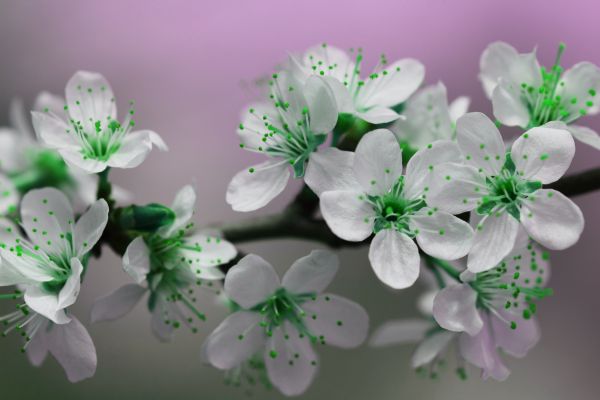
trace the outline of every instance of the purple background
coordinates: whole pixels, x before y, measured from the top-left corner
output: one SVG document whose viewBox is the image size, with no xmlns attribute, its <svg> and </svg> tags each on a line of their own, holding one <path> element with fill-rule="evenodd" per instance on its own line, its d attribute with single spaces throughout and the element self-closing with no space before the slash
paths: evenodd
<svg viewBox="0 0 600 400">
<path fill-rule="evenodd" d="M 503 39 L 524 52 L 537 46 L 541 62 L 551 64 L 559 41 L 567 42 L 563 66 L 586 59 L 600 65 L 598 2 L 490 1 L 230 1 L 211 2 L 153 1 L 0 1 L 0 122 L 6 123 L 9 100 L 18 95 L 30 103 L 41 89 L 62 93 L 67 80 L 78 68 L 102 72 L 110 81 L 123 110 L 127 100 L 136 99 L 138 126 L 158 131 L 172 148 L 170 154 L 153 153 L 139 169 L 114 172 L 117 182 L 132 191 L 141 202 L 170 202 L 176 190 L 186 183 L 196 182 L 199 194 L 198 222 L 203 223 L 240 220 L 246 216 L 232 212 L 223 199 L 230 176 L 258 158 L 240 150 L 234 132 L 241 108 L 255 97 L 251 82 L 270 72 L 287 55 L 324 41 L 342 47 L 363 47 L 369 66 L 384 51 L 390 61 L 407 56 L 418 58 L 427 66 L 426 83 L 445 82 L 451 98 L 466 94 L 473 99 L 472 109 L 488 113 L 492 111 L 477 79 L 479 55 L 488 43 Z M 304 398 L 397 399 L 404 395 L 445 399 L 503 399 L 508 397 L 533 399 L 596 398 L 600 386 L 597 376 L 600 348 L 598 339 L 600 299 L 596 287 L 600 274 L 595 248 L 600 231 L 597 206 L 599 198 L 597 193 L 575 198 L 586 216 L 586 228 L 579 244 L 554 256 L 553 283 L 556 295 L 539 305 L 543 339 L 525 360 L 507 360 L 514 373 L 506 383 L 480 382 L 474 369 L 467 383 L 460 382 L 450 370 L 437 382 L 419 378 L 408 368 L 411 346 L 392 348 L 388 351 L 324 349 L 321 373 Z M 201 338 L 219 322 L 224 312 L 208 304 L 209 320 L 197 336 L 181 331 L 170 345 L 158 344 L 148 331 L 149 318 L 142 305 L 124 321 L 89 327 L 99 353 L 99 366 L 96 378 L 78 385 L 69 385 L 53 359 L 41 369 L 32 369 L 18 352 L 16 338 L 4 339 L 0 362 L 2 394 L 23 398 L 52 394 L 66 398 L 146 397 L 243 398 L 242 392 L 222 386 L 220 373 L 199 364 Z M 374 327 L 390 318 L 417 316 L 414 304 L 419 288 L 393 293 L 378 283 L 371 272 L 364 250 L 341 251 L 343 267 L 331 290 L 360 301 L 370 312 Z M 110 291 L 127 281 L 115 256 L 107 252 L 102 261 L 94 264 L 85 282 L 77 312 L 85 322 L 92 299 Z M 318 245 L 291 240 L 241 246 L 271 260 L 281 270 Z M 572 171 L 598 166 L 598 152 L 579 144 Z M 291 186 L 280 199 L 258 214 L 278 211 L 296 191 Z M 584 119 L 592 127 L 600 131 L 600 117 Z"/>
</svg>

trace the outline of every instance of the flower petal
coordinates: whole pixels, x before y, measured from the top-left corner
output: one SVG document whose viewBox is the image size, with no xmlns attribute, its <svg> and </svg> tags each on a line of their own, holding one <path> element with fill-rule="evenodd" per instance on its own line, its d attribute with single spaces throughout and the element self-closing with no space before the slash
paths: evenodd
<svg viewBox="0 0 600 400">
<path fill-rule="evenodd" d="M 483 328 L 483 322 L 476 307 L 477 297 L 477 293 L 467 284 L 458 284 L 449 286 L 441 290 L 436 296 L 434 300 L 433 315 L 438 324 L 444 329 L 455 332 L 466 332 L 470 335 L 475 335 Z"/>
<path fill-rule="evenodd" d="M 378 327 L 372 335 L 369 341 L 369 346 L 374 347 L 383 347 L 385 346 L 419 342 L 424 339 L 426 334 L 433 326 L 431 322 L 424 319 L 408 319 L 404 320 L 399 320 L 389 321 Z"/>
<path fill-rule="evenodd" d="M 26 347 L 26 352 L 28 359 L 32 365 L 37 367 L 41 366 L 47 357 L 48 353 L 48 349 L 46 341 L 46 335 L 42 332 L 45 332 L 48 328 L 49 321 L 41 316 L 36 317 L 44 319 L 40 324 L 38 331 L 33 337 Z"/>
<path fill-rule="evenodd" d="M 381 195 L 387 193 L 396 182 L 402 173 L 402 152 L 395 136 L 388 129 L 377 129 L 364 135 L 357 146 L 355 153 L 353 169 L 356 178 L 366 192 L 372 195 Z"/>
<path fill-rule="evenodd" d="M 449 105 L 449 112 L 451 121 L 455 124 L 458 119 L 468 112 L 469 107 L 471 102 L 471 98 L 464 96 L 460 96 L 453 100 Z"/>
<path fill-rule="evenodd" d="M 347 52 L 336 47 L 324 44 L 319 44 L 308 49 L 304 54 L 302 59 L 302 63 L 308 73 L 316 73 L 334 78 L 343 83 L 355 73 L 355 64 Z"/>
<path fill-rule="evenodd" d="M 321 194 L 320 206 L 321 212 L 328 226 L 336 236 L 349 241 L 362 241 L 369 237 L 373 232 L 373 220 L 375 213 L 372 206 L 366 199 L 362 193 L 351 191 L 328 191 Z"/>
<path fill-rule="evenodd" d="M 578 206 L 568 198 L 561 193 L 551 189 L 543 189 L 535 192 L 533 197 L 524 202 L 521 212 L 521 222 L 528 233 L 531 237 L 542 245 L 553 250 L 563 250 L 575 244 L 579 239 L 584 227 L 584 218 L 582 213 Z"/>
<path fill-rule="evenodd" d="M 461 158 L 460 150 L 457 144 L 448 140 L 440 140 L 432 143 L 427 146 L 413 155 L 408 162 L 406 169 L 403 195 L 409 199 L 415 199 L 419 197 L 429 190 L 432 185 L 432 174 L 436 165 L 446 162 L 460 162 Z"/>
<path fill-rule="evenodd" d="M 427 208 L 422 208 L 416 215 L 411 218 L 411 228 L 418 231 L 416 238 L 420 248 L 426 253 L 434 257 L 446 260 L 455 260 L 465 256 L 471 248 L 474 234 L 470 225 L 466 222 L 448 213 Z"/>
<path fill-rule="evenodd" d="M 145 159 L 152 149 L 153 142 L 150 137 L 152 132 L 147 130 L 143 130 L 141 131 L 131 132 L 125 135 L 117 152 L 111 155 L 107 162 L 109 166 L 117 168 L 134 168 L 140 165 Z"/>
<path fill-rule="evenodd" d="M 356 115 L 363 120 L 372 124 L 383 124 L 391 122 L 401 118 L 400 115 L 390 108 L 379 106 L 375 106 L 361 112 L 357 112 Z"/>
<path fill-rule="evenodd" d="M 237 130 L 237 133 L 240 139 L 242 145 L 251 149 L 262 150 L 265 145 L 263 141 L 264 135 L 269 135 L 270 131 L 267 126 L 270 124 L 265 124 L 265 121 L 273 121 L 278 120 L 279 117 L 277 111 L 271 103 L 262 102 L 252 104 L 241 114 L 242 122 Z"/>
<path fill-rule="evenodd" d="M 446 88 L 443 83 L 439 82 L 437 84 L 428 86 L 418 91 L 405 102 L 402 114 L 406 119 L 395 122 L 390 129 L 395 133 L 400 140 L 405 142 L 414 148 L 421 149 L 437 140 L 452 140 L 454 132 L 453 120 L 451 121 L 448 105 Z"/>
<path fill-rule="evenodd" d="M 117 118 L 116 104 L 113 92 L 107 80 L 100 74 L 94 72 L 82 71 L 77 71 L 68 82 L 65 89 L 68 112 L 71 118 L 83 124 L 87 132 L 95 132 L 94 127 L 95 122 L 100 120 L 103 124 Z"/>
<path fill-rule="evenodd" d="M 313 293 L 320 293 L 330 284 L 338 270 L 339 264 L 339 259 L 334 253 L 323 250 L 313 250 L 310 254 L 295 261 L 283 277 L 282 282 L 282 286 L 292 293 L 300 294 Z"/>
<path fill-rule="evenodd" d="M 406 235 L 395 230 L 385 229 L 377 233 L 371 243 L 369 251 L 369 259 L 375 273 L 380 280 L 387 285 L 395 289 L 403 289 L 412 286 L 418 277 L 419 273 L 420 259 L 417 247 L 413 240 Z"/>
<path fill-rule="evenodd" d="M 269 379 L 284 395 L 289 396 L 299 395 L 306 391 L 314 379 L 318 368 L 317 362 L 318 358 L 314 350 L 308 337 L 304 336 L 301 337 L 295 327 L 286 321 L 283 328 L 275 329 L 272 337 L 268 340 L 265 352 L 265 362 Z M 288 339 L 284 339 L 287 332 Z"/>
<path fill-rule="evenodd" d="M 173 202 L 170 208 L 175 214 L 175 219 L 172 224 L 159 229 L 157 233 L 162 236 L 168 237 L 180 230 L 190 221 L 195 211 L 196 197 L 196 192 L 191 185 L 186 185 L 177 193 Z"/>
<path fill-rule="evenodd" d="M 566 172 L 570 165 L 575 153 L 575 145 L 572 135 L 565 129 L 558 129 L 551 127 L 543 126 L 531 129 L 522 135 L 513 143 L 511 155 L 517 171 L 523 178 L 532 181 L 540 181 L 544 184 L 552 183 L 560 178 Z"/>
<path fill-rule="evenodd" d="M 416 349 L 411 360 L 411 366 L 416 369 L 431 362 L 445 350 L 451 341 L 456 337 L 456 333 L 445 331 L 439 331 L 426 338 Z"/>
<path fill-rule="evenodd" d="M 231 261 L 237 254 L 236 248 L 229 242 L 218 237 L 208 236 L 203 233 L 184 238 L 185 247 L 178 250 L 186 260 L 192 271 L 197 272 L 194 268 L 199 267 L 204 271 L 210 267 L 214 267 Z"/>
<path fill-rule="evenodd" d="M 470 363 L 482 369 L 482 377 L 485 379 L 491 377 L 496 380 L 501 381 L 505 380 L 508 376 L 510 372 L 503 363 L 496 349 L 496 345 L 492 337 L 489 316 L 481 316 L 484 320 L 484 326 L 477 335 L 473 336 L 466 334 L 459 335 L 459 347 L 461 355 Z"/>
<path fill-rule="evenodd" d="M 325 191 L 348 190 L 355 190 L 361 186 L 355 179 L 353 170 L 354 158 L 354 153 L 349 151 L 343 151 L 336 148 L 327 148 L 311 154 L 304 178 L 305 183 L 319 196 Z"/>
<path fill-rule="evenodd" d="M 580 62 L 569 69 L 562 74 L 561 81 L 565 84 L 559 84 L 557 92 L 564 100 L 563 104 L 574 115 L 579 115 L 588 114 L 592 115 L 597 114 L 600 110 L 600 103 L 596 97 L 599 90 L 600 92 L 600 68 L 589 62 Z"/>
<path fill-rule="evenodd" d="M 46 113 L 33 111 L 32 114 L 32 123 L 39 141 L 48 147 L 56 149 L 64 149 L 79 150 L 80 146 L 73 134 L 68 132 L 70 129 L 66 122 L 52 115 Z"/>
<path fill-rule="evenodd" d="M 233 368 L 245 361 L 256 353 L 265 345 L 266 337 L 264 330 L 260 325 L 262 318 L 260 314 L 255 312 L 239 311 L 228 316 L 211 334 L 206 340 L 204 345 L 206 360 L 217 369 L 227 370 Z"/>
<path fill-rule="evenodd" d="M 123 268 L 134 280 L 138 284 L 140 284 L 146 280 L 146 277 L 150 270 L 150 252 L 142 236 L 139 236 L 128 245 L 122 260 L 123 264 Z"/>
<path fill-rule="evenodd" d="M 66 281 L 58 294 L 58 300 L 57 304 L 59 308 L 64 309 L 74 304 L 79 294 L 81 285 L 81 275 L 83 272 L 83 266 L 81 262 L 78 258 L 71 258 L 70 263 L 70 267 L 71 269 L 69 278 Z"/>
<path fill-rule="evenodd" d="M 124 316 L 132 310 L 142 297 L 146 293 L 147 289 L 136 284 L 129 284 L 121 287 L 109 294 L 96 300 L 92 308 L 91 315 L 91 323 L 116 320 Z"/>
<path fill-rule="evenodd" d="M 73 235 L 73 245 L 78 257 L 80 257 L 90 251 L 100 238 L 105 228 L 108 221 L 108 217 L 109 209 L 108 205 L 104 199 L 99 199 L 81 216 L 75 225 Z"/>
<path fill-rule="evenodd" d="M 569 125 L 567 128 L 574 138 L 600 151 L 600 135 L 596 132 L 590 128 L 576 125 Z"/>
<path fill-rule="evenodd" d="M 238 304 L 243 308 L 248 309 L 264 301 L 280 287 L 279 277 L 271 265 L 259 256 L 251 254 L 241 259 L 239 263 L 229 270 L 225 279 L 224 288 L 227 296 Z"/>
<path fill-rule="evenodd" d="M 46 334 L 46 341 L 49 351 L 64 369 L 70 382 L 74 383 L 91 377 L 95 374 L 97 363 L 96 351 L 92 339 L 84 326 L 73 316 L 71 322 L 64 325 L 53 325 Z"/>
<path fill-rule="evenodd" d="M 74 214 L 70 203 L 66 196 L 58 190 L 53 188 L 30 190 L 23 198 L 21 205 L 21 213 L 22 225 L 30 239 L 48 254 L 60 255 L 63 254 L 70 255 L 71 251 L 71 245 L 68 240 L 73 228 L 74 220 Z"/>
<path fill-rule="evenodd" d="M 457 121 L 457 140 L 462 152 L 468 163 L 478 168 L 482 168 L 488 175 L 496 175 L 500 172 L 505 160 L 505 145 L 498 129 L 488 117 L 481 113 L 472 112 L 466 114 Z"/>
<path fill-rule="evenodd" d="M 56 324 L 67 324 L 73 319 L 65 314 L 64 308 L 59 307 L 58 302 L 58 296 L 55 294 L 49 293 L 45 291 L 40 287 L 36 286 L 28 286 L 25 291 L 24 300 L 29 308 L 54 322 Z"/>
<path fill-rule="evenodd" d="M 93 174 L 101 172 L 105 170 L 108 166 L 107 162 L 98 160 L 92 158 L 84 157 L 81 151 L 76 149 L 58 149 L 59 153 L 68 166 L 76 170 L 78 169 L 83 171 L 88 174 Z"/>
<path fill-rule="evenodd" d="M 304 86 L 303 91 L 308 106 L 310 122 L 310 128 L 313 133 L 320 134 L 327 134 L 334 128 L 338 119 L 338 113 L 334 93 L 326 82 L 320 76 L 310 76 L 307 80 Z"/>
<path fill-rule="evenodd" d="M 501 79 L 493 92 L 492 96 L 493 112 L 496 119 L 506 126 L 518 126 L 524 128 L 529 125 L 530 118 L 530 114 L 527 103 L 522 99 L 521 88 L 514 86 L 515 84 Z"/>
<path fill-rule="evenodd" d="M 472 210 L 477 207 L 480 200 L 488 191 L 487 185 L 483 174 L 479 173 L 477 169 L 469 165 L 454 163 L 444 163 L 433 167 L 434 173 L 431 179 L 430 187 L 431 189 L 427 194 L 426 200 L 428 205 L 432 207 L 436 207 L 452 214 L 458 214 Z"/>
<path fill-rule="evenodd" d="M 541 335 L 539 327 L 535 318 L 525 319 L 520 319 L 516 326 L 516 329 L 511 329 L 510 324 L 506 323 L 506 320 L 510 320 L 510 316 L 500 311 L 504 318 L 504 321 L 494 315 L 490 316 L 492 327 L 494 340 L 497 347 L 501 348 L 507 353 L 512 356 L 522 358 L 536 345 L 539 340 Z"/>
<path fill-rule="evenodd" d="M 318 337 L 327 344 L 343 348 L 354 348 L 363 343 L 367 336 L 369 327 L 369 318 L 367 313 L 363 307 L 354 302 L 342 297 L 327 293 L 319 295 L 314 301 L 309 300 L 301 306 L 308 313 L 305 322 L 311 333 Z"/>
<path fill-rule="evenodd" d="M 503 42 L 496 42 L 489 45 L 483 53 L 480 62 L 480 68 L 481 72 L 479 77 L 483 84 L 487 96 L 491 97 L 493 91 L 500 78 L 519 85 L 525 83 L 536 88 L 540 86 L 542 82 L 539 63 L 537 61 L 535 52 L 520 54 L 511 46 Z"/>
<path fill-rule="evenodd" d="M 394 62 L 376 75 L 376 78 L 370 78 L 365 82 L 364 87 L 358 94 L 356 101 L 359 109 L 367 109 L 376 106 L 391 107 L 405 101 L 416 91 L 423 81 L 425 73 L 425 68 L 419 61 L 407 58 Z"/>
<path fill-rule="evenodd" d="M 493 213 L 484 217 L 477 226 L 472 248 L 469 254 L 467 262 L 468 269 L 474 273 L 482 272 L 490 269 L 496 266 L 513 248 L 519 227 L 519 222 L 506 211 L 501 213 Z"/>
<path fill-rule="evenodd" d="M 287 163 L 278 161 L 267 161 L 263 163 L 242 171 L 236 174 L 231 181 L 227 189 L 226 200 L 232 207 L 235 211 L 244 212 L 253 211 L 263 207 L 283 191 L 287 184 L 290 174 Z"/>
</svg>

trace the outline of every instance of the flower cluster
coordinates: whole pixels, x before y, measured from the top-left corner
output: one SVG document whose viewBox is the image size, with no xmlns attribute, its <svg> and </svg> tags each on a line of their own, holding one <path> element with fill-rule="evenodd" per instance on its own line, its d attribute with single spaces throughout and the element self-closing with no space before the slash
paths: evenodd
<svg viewBox="0 0 600 400">
<path fill-rule="evenodd" d="M 330 251 L 316 250 L 294 262 L 280 279 L 273 266 L 256 254 L 244 255 L 233 244 L 237 242 L 282 237 L 303 238 L 335 247 L 369 245 L 367 260 L 381 284 L 400 291 L 422 280 L 428 288 L 418 302 L 423 318 L 390 321 L 375 330 L 368 341 L 372 348 L 404 343 L 418 343 L 411 366 L 426 376 L 437 377 L 450 354 L 455 354 L 456 373 L 465 380 L 470 366 L 479 369 L 484 379 L 504 380 L 510 375 L 501 354 L 523 357 L 541 339 L 535 316 L 538 302 L 553 293 L 549 286 L 549 250 L 563 250 L 574 245 L 582 234 L 585 217 L 569 196 L 591 188 L 562 193 L 553 188 L 568 170 L 575 155 L 575 138 L 600 150 L 600 137 L 588 128 L 574 124 L 579 118 L 599 112 L 596 95 L 600 87 L 600 68 L 583 62 L 564 72 L 559 63 L 565 47 L 561 44 L 552 68 L 540 67 L 534 53 L 520 54 L 505 42 L 490 44 L 482 55 L 480 80 L 493 105 L 496 124 L 480 112 L 469 112 L 470 99 L 462 96 L 449 103 L 446 88 L 442 82 L 423 87 L 425 67 L 409 57 L 390 64 L 384 54 L 370 74 L 364 74 L 362 49 L 342 50 L 323 44 L 291 57 L 270 77 L 265 97 L 245 109 L 237 131 L 242 149 L 267 156 L 267 160 L 239 172 L 230 182 L 225 200 L 235 211 L 250 212 L 266 206 L 285 189 L 291 177 L 304 180 L 303 190 L 282 213 L 249 220 L 239 225 L 195 226 L 197 192 L 191 185 L 181 188 L 170 206 L 157 203 L 130 204 L 128 196 L 109 181 L 110 168 L 130 169 L 141 165 L 154 146 L 164 151 L 168 148 L 157 132 L 135 129 L 133 101 L 122 123 L 117 118 L 116 101 L 108 81 L 98 73 L 79 71 L 66 83 L 65 100 L 45 92 L 38 96 L 29 122 L 20 101 L 12 103 L 12 127 L 0 129 L 0 286 L 8 288 L 0 299 L 16 303 L 16 308 L 0 318 L 5 327 L 3 336 L 17 330 L 23 338 L 23 350 L 36 367 L 50 354 L 63 366 L 69 380 L 75 382 L 94 376 L 97 360 L 94 344 L 84 325 L 72 313 L 88 268 L 107 245 L 122 258 L 121 266 L 131 279 L 94 303 L 91 312 L 92 323 L 122 318 L 146 296 L 152 331 L 160 341 L 170 341 L 181 326 L 196 334 L 209 317 L 197 294 L 200 289 L 224 303 L 229 314 L 197 348 L 203 362 L 225 372 L 226 382 L 236 386 L 261 384 L 291 397 L 305 392 L 316 377 L 320 364 L 316 348 L 329 345 L 346 349 L 358 347 L 370 336 L 368 312 L 356 302 L 325 291 L 337 274 L 339 259 Z M 523 129 L 516 140 L 507 143 L 499 131 L 502 125 Z"/>
</svg>

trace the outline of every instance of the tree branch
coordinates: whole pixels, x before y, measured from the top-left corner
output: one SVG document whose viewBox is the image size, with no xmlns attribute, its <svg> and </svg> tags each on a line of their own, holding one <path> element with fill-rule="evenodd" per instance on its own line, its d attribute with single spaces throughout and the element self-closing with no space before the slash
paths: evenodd
<svg viewBox="0 0 600 400">
<path fill-rule="evenodd" d="M 600 189 L 600 167 L 599 167 L 579 173 L 570 175 L 563 178 L 558 181 L 547 186 L 547 187 L 558 191 L 567 196 L 576 196 Z"/>
</svg>

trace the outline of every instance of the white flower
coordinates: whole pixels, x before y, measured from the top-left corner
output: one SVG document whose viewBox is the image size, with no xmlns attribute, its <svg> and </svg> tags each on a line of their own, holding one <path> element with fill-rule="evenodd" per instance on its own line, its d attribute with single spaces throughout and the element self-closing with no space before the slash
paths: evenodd
<svg viewBox="0 0 600 400">
<path fill-rule="evenodd" d="M 88 173 L 98 173 L 109 167 L 122 168 L 134 168 L 142 163 L 154 145 L 163 151 L 168 149 L 158 134 L 150 130 L 131 131 L 135 125 L 132 119 L 133 109 L 129 110 L 123 123 L 118 123 L 115 99 L 108 81 L 100 74 L 80 70 L 68 82 L 66 88 L 66 104 L 64 108 L 68 114 L 66 119 L 51 111 L 32 113 L 34 129 L 40 141 L 49 148 L 56 149 L 68 165 L 80 168 Z"/>
<path fill-rule="evenodd" d="M 98 183 L 98 176 L 88 174 L 77 168 L 69 168 L 58 153 L 41 145 L 35 138 L 29 118 L 29 113 L 25 113 L 23 103 L 16 99 L 11 102 L 10 114 L 12 127 L 0 128 L 0 192 L 5 195 L 0 197 L 0 215 L 4 215 L 15 210 L 21 195 L 32 189 L 51 186 L 58 188 L 66 194 L 73 203 L 74 210 L 78 213 L 85 211 L 96 199 L 96 190 Z M 42 92 L 37 96 L 34 106 L 34 110 L 54 114 L 65 120 L 68 118 L 64 108 L 64 99 L 46 92 Z M 118 205 L 130 200 L 130 194 L 121 188 L 113 185 L 113 196 Z M 6 195 L 10 192 L 11 196 Z"/>
<path fill-rule="evenodd" d="M 411 154 L 423 148 L 427 145 L 437 140 L 453 140 L 455 136 L 455 128 L 456 120 L 467 112 L 470 101 L 468 97 L 460 97 L 454 100 L 449 106 L 446 88 L 442 82 L 420 89 L 404 103 L 401 114 L 407 118 L 397 120 L 389 128 L 397 137 L 404 149 L 403 155 L 407 156 L 407 151 Z"/>
<path fill-rule="evenodd" d="M 122 317 L 130 311 L 148 291 L 149 293 L 149 307 L 153 314 L 152 328 L 156 336 L 161 340 L 169 340 L 174 330 L 183 324 L 190 326 L 194 332 L 188 313 L 201 320 L 205 319 L 204 314 L 197 310 L 192 290 L 194 286 L 212 286 L 212 281 L 223 279 L 225 275 L 216 267 L 229 261 L 235 257 L 237 252 L 234 246 L 221 238 L 201 233 L 194 233 L 194 223 L 190 222 L 193 217 L 196 199 L 195 190 L 190 186 L 185 186 L 177 195 L 171 207 L 176 217 L 173 223 L 153 233 L 138 237 L 130 243 L 123 257 L 123 268 L 135 281 L 96 301 L 92 310 L 92 322 L 112 320 Z"/>
<path fill-rule="evenodd" d="M 71 317 L 66 314 L 65 309 L 74 304 L 79 293 L 81 275 L 87 262 L 87 254 L 100 238 L 108 220 L 108 206 L 104 200 L 99 200 L 76 222 L 72 208 L 65 195 L 55 189 L 48 188 L 29 191 L 24 197 L 21 206 L 22 226 L 29 238 L 22 237 L 16 227 L 3 219 L 0 228 L 0 286 L 22 285 L 24 292 L 23 296 L 26 306 L 57 324 L 65 324 L 71 322 Z"/>
<path fill-rule="evenodd" d="M 548 289 L 543 289 L 549 278 L 550 272 L 547 253 L 528 238 L 521 228 L 515 249 L 493 270 L 475 275 L 467 271 L 462 274 L 467 283 L 458 283 L 449 279 L 443 279 L 445 287 L 440 290 L 430 276 L 426 283 L 429 290 L 419 299 L 419 308 L 424 318 L 388 321 L 375 330 L 369 342 L 370 346 L 379 348 L 398 344 L 419 343 L 412 357 L 412 367 L 418 370 L 429 364 L 429 370 L 433 378 L 437 373 L 437 362 L 441 361 L 450 346 L 458 346 L 456 372 L 462 379 L 466 378 L 465 360 L 482 370 L 482 378 L 506 379 L 509 372 L 502 362 L 498 349 L 516 357 L 523 357 L 539 340 L 540 334 L 534 315 L 536 310 L 535 301 L 551 293 Z M 463 264 L 458 270 L 465 269 Z"/>
<path fill-rule="evenodd" d="M 317 147 L 327 139 L 327 135 L 334 127 L 338 117 L 335 100 L 331 90 L 320 77 L 311 77 L 302 85 L 288 73 L 273 74 L 271 85 L 271 93 L 272 103 L 259 103 L 249 108 L 237 132 L 241 140 L 241 147 L 254 152 L 262 153 L 269 157 L 268 161 L 244 170 L 235 175 L 228 187 L 226 199 L 235 211 L 253 211 L 266 205 L 284 189 L 289 179 L 289 166 L 293 169 L 295 178 L 303 177 L 306 166 Z"/>
<path fill-rule="evenodd" d="M 550 295 L 553 291 L 544 288 L 550 273 L 547 254 L 521 230 L 515 249 L 494 269 L 476 275 L 466 270 L 461 276 L 465 283 L 446 287 L 436 295 L 433 307 L 433 315 L 442 328 L 455 332 L 465 332 L 459 336 L 460 354 L 470 363 L 482 369 L 482 375 L 484 379 L 491 377 L 497 380 L 505 380 L 510 372 L 503 363 L 497 349 L 501 349 L 506 353 L 515 357 L 524 357 L 531 348 L 538 342 L 540 335 L 539 328 L 534 317 L 536 310 L 535 301 Z"/>
<path fill-rule="evenodd" d="M 581 62 L 566 71 L 560 66 L 560 60 L 565 47 L 564 43 L 560 45 L 554 65 L 549 69 L 541 68 L 534 53 L 520 54 L 511 46 L 503 42 L 495 42 L 488 46 L 482 55 L 480 62 L 480 78 L 487 96 L 492 99 L 495 117 L 503 124 L 510 126 L 519 126 L 524 129 L 543 125 L 552 121 L 561 121 L 568 124 L 567 129 L 577 139 L 595 148 L 600 150 L 600 136 L 589 128 L 573 124 L 582 116 L 597 114 L 600 110 L 600 102 L 596 96 L 600 86 L 600 68 L 590 62 Z"/>
<path fill-rule="evenodd" d="M 332 280 L 338 268 L 338 258 L 330 252 L 317 250 L 295 262 L 280 282 L 279 278 L 271 265 L 257 255 L 248 255 L 229 271 L 225 280 L 225 293 L 241 307 L 224 320 L 206 340 L 203 349 L 203 358 L 215 367 L 224 370 L 235 368 L 257 354 L 264 358 L 269 379 L 282 393 L 289 396 L 302 394 L 312 382 L 318 367 L 318 357 L 313 348 L 312 343 L 326 344 L 344 348 L 355 348 L 365 340 L 368 329 L 368 316 L 361 306 L 342 297 L 322 292 Z"/>
<path fill-rule="evenodd" d="M 458 159 L 459 153 L 457 144 L 447 141 L 438 141 L 417 152 L 407 164 L 406 175 L 402 175 L 402 152 L 395 136 L 389 130 L 379 129 L 364 135 L 354 153 L 344 152 L 333 148 L 316 154 L 307 172 L 306 182 L 320 198 L 320 206 L 323 217 L 334 234 L 347 241 L 361 241 L 376 233 L 369 250 L 369 259 L 376 274 L 381 281 L 396 289 L 410 287 L 416 280 L 419 273 L 419 251 L 413 239 L 417 241 L 422 250 L 433 257 L 450 260 L 465 256 L 471 247 L 473 232 L 469 224 L 450 214 L 428 206 L 427 202 L 430 179 L 435 164 Z"/>
<path fill-rule="evenodd" d="M 300 60 L 292 56 L 290 69 L 298 79 L 302 80 L 312 75 L 323 76 L 330 85 L 335 94 L 339 112 L 352 114 L 370 123 L 379 124 L 395 121 L 400 116 L 391 108 L 404 102 L 416 91 L 423 81 L 425 72 L 424 66 L 416 60 L 407 58 L 400 60 L 388 65 L 385 56 L 381 56 L 379 64 L 367 78 L 361 78 L 363 56 L 361 51 L 348 53 L 340 49 L 323 44 L 309 48 Z"/>
<path fill-rule="evenodd" d="M 553 124 L 532 128 L 516 140 L 508 154 L 498 128 L 482 113 L 468 113 L 457 121 L 457 141 L 465 160 L 463 164 L 452 162 L 439 165 L 435 188 L 428 198 L 430 204 L 452 213 L 460 213 L 476 209 L 478 215 L 483 216 L 477 226 L 473 245 L 468 258 L 468 268 L 473 272 L 481 272 L 496 266 L 514 247 L 519 225 L 523 226 L 530 236 L 545 247 L 555 250 L 562 250 L 577 242 L 584 226 L 582 211 L 569 199 L 553 189 L 541 189 L 542 185 L 551 183 L 559 179 L 569 167 L 575 151 L 574 141 L 569 132 Z M 473 212 L 472 219 L 477 217 Z"/>
</svg>

